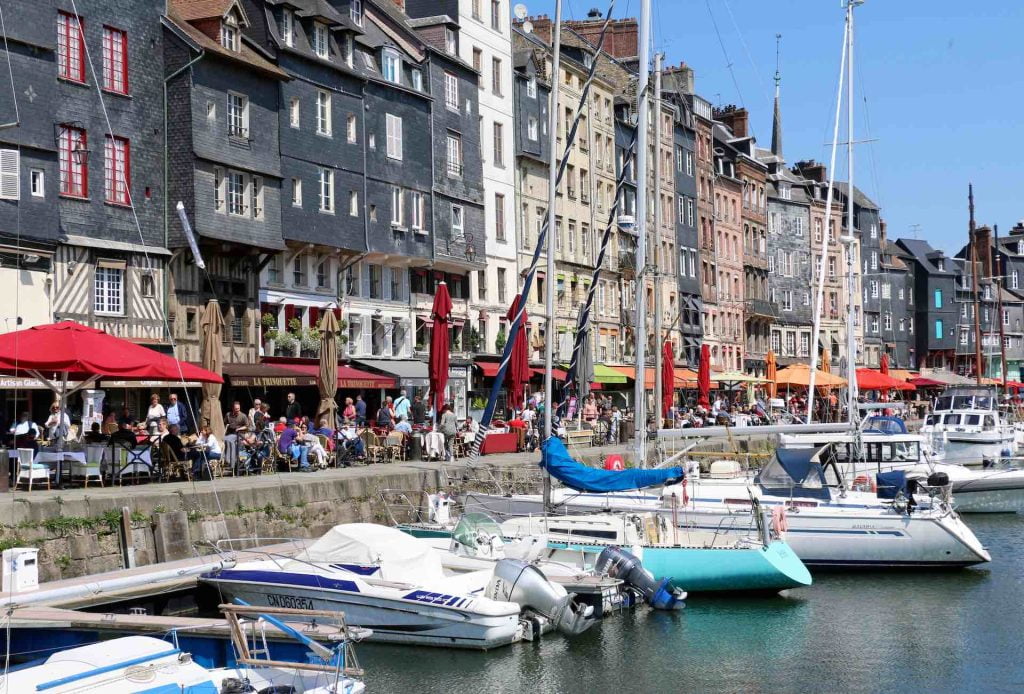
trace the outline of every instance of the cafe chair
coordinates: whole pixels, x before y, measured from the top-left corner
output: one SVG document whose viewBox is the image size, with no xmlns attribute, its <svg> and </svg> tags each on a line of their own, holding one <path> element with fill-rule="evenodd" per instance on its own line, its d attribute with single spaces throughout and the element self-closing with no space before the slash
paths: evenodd
<svg viewBox="0 0 1024 694">
<path fill-rule="evenodd" d="M 405 434 L 399 431 L 394 431 L 389 433 L 385 440 L 386 453 L 387 459 L 391 462 L 397 460 L 406 461 L 406 447 Z"/>
<path fill-rule="evenodd" d="M 336 446 L 334 451 L 330 450 L 329 445 L 330 441 L 326 435 L 318 434 L 316 437 L 324 451 L 326 452 L 326 456 L 325 463 L 327 467 L 332 467 L 336 466 Z"/>
<path fill-rule="evenodd" d="M 104 487 L 103 472 L 104 454 L 107 447 L 100 445 L 90 445 L 86 447 L 85 456 L 85 461 L 75 460 L 71 460 L 71 476 L 72 480 L 81 479 L 86 489 L 90 480 L 94 480 L 99 481 L 101 487 Z"/>
<path fill-rule="evenodd" d="M 35 452 L 33 449 L 17 448 L 17 455 L 19 469 L 16 487 L 26 482 L 28 491 L 31 491 L 33 483 L 37 480 L 45 481 L 47 489 L 51 490 L 50 475 L 50 469 L 47 464 L 34 462 Z"/>
<path fill-rule="evenodd" d="M 368 429 L 363 432 L 359 435 L 363 442 L 367 463 L 386 463 L 387 451 L 384 445 L 382 445 L 380 438 L 376 433 Z"/>
</svg>

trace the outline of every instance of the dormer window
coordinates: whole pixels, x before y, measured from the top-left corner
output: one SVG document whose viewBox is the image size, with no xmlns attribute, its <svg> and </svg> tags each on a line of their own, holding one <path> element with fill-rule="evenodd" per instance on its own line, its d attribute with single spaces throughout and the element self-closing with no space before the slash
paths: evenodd
<svg viewBox="0 0 1024 694">
<path fill-rule="evenodd" d="M 421 70 L 417 69 L 411 69 L 411 81 L 413 89 L 422 93 L 423 89 L 423 83 L 422 74 Z"/>
<path fill-rule="evenodd" d="M 791 188 L 789 184 L 784 183 L 780 183 L 779 190 L 780 198 L 784 200 L 791 200 Z"/>
<path fill-rule="evenodd" d="M 239 52 L 239 41 L 240 35 L 237 18 L 232 12 L 223 18 L 221 26 L 221 45 L 227 49 L 235 52 Z"/>
<path fill-rule="evenodd" d="M 291 9 L 285 8 L 282 10 L 281 23 L 281 34 L 284 44 L 289 47 L 294 47 L 295 41 L 295 27 L 294 14 Z"/>
<path fill-rule="evenodd" d="M 400 67 L 401 65 L 398 53 L 390 49 L 385 49 L 382 53 L 382 73 L 385 79 L 393 83 L 400 84 Z"/>
<path fill-rule="evenodd" d="M 1019 240 L 1017 243 L 1017 254 L 1020 255 L 1024 255 L 1024 241 Z"/>
<path fill-rule="evenodd" d="M 363 19 L 362 0 L 351 0 L 350 7 L 350 17 L 355 25 L 362 27 L 363 23 Z"/>
<path fill-rule="evenodd" d="M 329 58 L 328 39 L 328 29 L 325 24 L 318 22 L 314 22 L 313 27 L 313 34 L 312 47 L 317 56 L 323 59 Z"/>
<path fill-rule="evenodd" d="M 936 264 L 939 271 L 945 271 L 945 264 L 943 259 L 938 259 Z"/>
<path fill-rule="evenodd" d="M 455 30 L 449 27 L 446 27 L 445 32 L 445 50 L 450 55 L 457 55 L 457 34 Z"/>
</svg>

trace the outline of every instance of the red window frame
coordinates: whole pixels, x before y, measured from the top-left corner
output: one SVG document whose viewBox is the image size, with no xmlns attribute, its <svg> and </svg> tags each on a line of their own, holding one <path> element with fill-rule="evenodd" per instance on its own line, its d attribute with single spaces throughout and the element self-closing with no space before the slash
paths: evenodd
<svg viewBox="0 0 1024 694">
<path fill-rule="evenodd" d="M 88 198 L 88 160 L 81 163 L 75 162 L 73 152 L 78 144 L 83 149 L 87 149 L 87 134 L 84 129 L 62 124 L 60 132 L 59 151 L 60 186 L 60 194 L 64 196 L 82 198 Z"/>
<path fill-rule="evenodd" d="M 103 29 L 103 88 L 108 91 L 120 94 L 129 94 L 128 67 L 128 40 L 126 31 L 105 25 Z"/>
<path fill-rule="evenodd" d="M 58 15 L 57 33 L 58 75 L 61 78 L 81 83 L 85 83 L 85 58 L 84 23 L 81 18 L 73 14 L 61 11 Z"/>
<path fill-rule="evenodd" d="M 130 141 L 122 137 L 107 135 L 105 139 L 104 157 L 105 201 L 112 204 L 123 205 L 130 205 L 130 195 L 129 191 L 131 179 Z M 124 162 L 123 181 L 118 174 L 117 168 L 119 149 L 122 145 Z"/>
</svg>

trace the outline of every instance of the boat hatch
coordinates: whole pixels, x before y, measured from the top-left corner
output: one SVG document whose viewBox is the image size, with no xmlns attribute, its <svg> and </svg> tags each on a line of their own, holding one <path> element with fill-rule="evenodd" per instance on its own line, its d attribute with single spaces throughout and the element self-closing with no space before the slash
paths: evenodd
<svg viewBox="0 0 1024 694">
<path fill-rule="evenodd" d="M 585 528 L 566 528 L 549 526 L 549 533 L 564 535 L 571 537 L 588 538 L 606 540 L 618 540 L 620 534 L 615 530 L 604 530 Z"/>
<path fill-rule="evenodd" d="M 777 449 L 774 456 L 760 471 L 755 480 L 765 494 L 776 496 L 790 496 L 797 487 L 801 496 L 807 496 L 829 500 L 831 495 L 826 485 L 824 470 L 818 459 L 819 449 Z"/>
</svg>

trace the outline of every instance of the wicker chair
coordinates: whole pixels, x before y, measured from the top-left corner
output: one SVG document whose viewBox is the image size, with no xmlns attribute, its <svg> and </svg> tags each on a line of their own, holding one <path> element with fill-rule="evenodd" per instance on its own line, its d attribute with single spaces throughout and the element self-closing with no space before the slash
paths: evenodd
<svg viewBox="0 0 1024 694">
<path fill-rule="evenodd" d="M 406 461 L 406 435 L 398 431 L 394 431 L 389 433 L 385 441 L 386 453 L 388 460 L 392 462 L 396 460 Z"/>
<path fill-rule="evenodd" d="M 327 467 L 334 467 L 336 464 L 336 453 L 330 449 L 329 445 L 330 441 L 326 435 L 318 434 L 315 436 L 326 453 L 326 458 L 325 462 Z"/>
<path fill-rule="evenodd" d="M 383 463 L 387 462 L 387 450 L 382 444 L 380 438 L 372 431 L 368 429 L 360 434 L 364 447 L 367 462 L 372 463 Z"/>
</svg>

